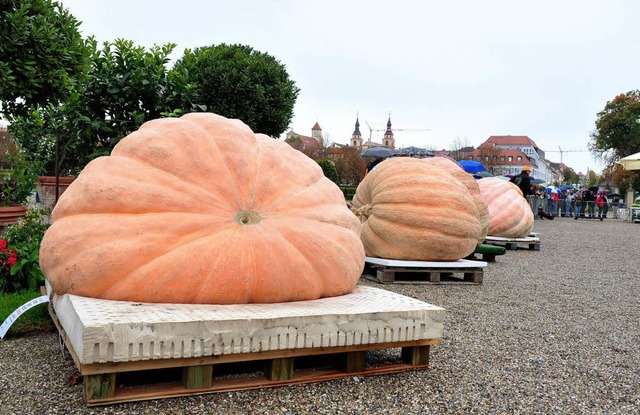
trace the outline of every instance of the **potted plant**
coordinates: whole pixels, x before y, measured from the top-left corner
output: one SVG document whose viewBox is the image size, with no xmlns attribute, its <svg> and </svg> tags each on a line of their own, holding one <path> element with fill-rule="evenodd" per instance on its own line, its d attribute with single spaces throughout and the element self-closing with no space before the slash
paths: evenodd
<svg viewBox="0 0 640 415">
<path fill-rule="evenodd" d="M 18 152 L 18 155 L 13 155 L 8 157 L 10 167 L 0 171 L 0 226 L 16 223 L 18 219 L 25 216 L 27 208 L 26 205 L 35 188 L 36 183 L 38 179 L 39 163 L 31 159 L 28 155 Z"/>
</svg>

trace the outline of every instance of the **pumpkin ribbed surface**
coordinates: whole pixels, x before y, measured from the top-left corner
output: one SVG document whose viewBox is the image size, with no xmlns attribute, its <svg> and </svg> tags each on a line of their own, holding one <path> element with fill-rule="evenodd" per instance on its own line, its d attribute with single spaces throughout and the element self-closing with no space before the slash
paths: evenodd
<svg viewBox="0 0 640 415">
<path fill-rule="evenodd" d="M 488 235 L 510 238 L 527 237 L 534 225 L 534 216 L 528 201 L 524 198 L 521 190 L 514 184 L 508 181 L 493 177 L 489 177 L 478 180 L 478 184 L 482 195 L 486 201 L 489 211 L 490 221 Z"/>
<path fill-rule="evenodd" d="M 359 184 L 351 207 L 362 220 L 361 238 L 368 256 L 393 259 L 435 261 L 452 261 L 465 257 L 474 251 L 483 229 L 474 200 L 467 187 L 446 170 L 420 159 L 401 157 L 384 161 Z"/>
<path fill-rule="evenodd" d="M 359 222 L 348 209 L 340 189 L 325 177 L 317 163 L 283 142 L 253 132 L 243 122 L 205 113 L 194 113 L 175 119 L 161 119 L 148 122 L 117 144 L 110 157 L 101 157 L 90 162 L 59 200 L 52 214 L 53 222 L 41 244 L 40 261 L 43 272 L 57 294 L 69 293 L 104 299 L 150 302 L 229 304 L 296 301 L 346 294 L 354 288 L 364 266 L 364 252 L 359 237 Z"/>
<path fill-rule="evenodd" d="M 473 176 L 465 171 L 458 163 L 450 159 L 443 157 L 431 157 L 423 159 L 423 160 L 447 171 L 464 184 L 470 192 L 475 204 L 482 228 L 481 234 L 478 240 L 478 244 L 483 243 L 488 233 L 489 221 L 489 215 L 488 208 L 480 190 L 479 186 Z"/>
</svg>

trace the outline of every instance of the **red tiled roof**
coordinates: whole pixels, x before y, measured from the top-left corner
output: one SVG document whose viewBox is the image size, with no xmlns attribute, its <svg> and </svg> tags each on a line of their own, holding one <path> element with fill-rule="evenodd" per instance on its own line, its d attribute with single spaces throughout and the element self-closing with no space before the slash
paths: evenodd
<svg viewBox="0 0 640 415">
<path fill-rule="evenodd" d="M 300 139 L 302 142 L 301 150 L 302 149 L 320 148 L 321 146 L 316 139 L 312 137 L 306 136 L 293 132 L 291 132 L 291 136 L 284 141 L 290 144 L 291 144 L 291 139 L 295 137 L 296 138 Z"/>
<path fill-rule="evenodd" d="M 318 122 L 316 122 L 314 126 L 313 126 L 311 130 L 313 131 L 314 130 L 322 130 L 321 127 L 320 127 Z"/>
<path fill-rule="evenodd" d="M 497 145 L 530 145 L 534 147 L 538 147 L 537 146 L 534 141 L 527 136 L 517 136 L 506 135 L 502 136 L 491 136 L 485 141 L 488 142 L 494 143 Z"/>
</svg>

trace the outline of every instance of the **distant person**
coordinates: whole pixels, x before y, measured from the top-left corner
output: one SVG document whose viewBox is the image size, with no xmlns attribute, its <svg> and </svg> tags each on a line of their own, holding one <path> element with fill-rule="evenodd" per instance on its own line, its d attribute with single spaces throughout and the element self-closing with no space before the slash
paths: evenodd
<svg viewBox="0 0 640 415">
<path fill-rule="evenodd" d="M 531 177 L 530 179 L 531 168 L 528 166 L 524 166 L 520 174 L 513 177 L 510 181 L 518 186 L 522 192 L 525 198 L 532 194 L 531 187 Z"/>
<path fill-rule="evenodd" d="M 595 202 L 597 209 L 597 217 L 600 218 L 606 218 L 606 217 L 608 210 L 608 202 L 605 195 L 602 193 L 598 193 Z"/>
<path fill-rule="evenodd" d="M 595 206 L 596 206 L 595 202 L 596 198 L 595 191 L 589 190 L 584 194 L 583 198 L 584 216 L 587 217 L 592 217 L 590 218 L 596 217 Z"/>
<path fill-rule="evenodd" d="M 376 159 L 369 163 L 366 168 L 364 177 L 365 176 L 366 177 L 368 173 L 369 173 L 375 169 L 379 163 L 383 161 L 383 159 L 381 158 L 376 158 Z"/>
</svg>

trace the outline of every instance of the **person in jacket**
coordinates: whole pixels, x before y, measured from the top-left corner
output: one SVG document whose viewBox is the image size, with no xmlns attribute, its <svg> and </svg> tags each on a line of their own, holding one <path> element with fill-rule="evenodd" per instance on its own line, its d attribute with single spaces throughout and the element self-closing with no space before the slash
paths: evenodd
<svg viewBox="0 0 640 415">
<path fill-rule="evenodd" d="M 520 174 L 514 176 L 510 181 L 515 184 L 519 187 L 523 194 L 525 198 L 532 194 L 531 187 L 531 177 L 530 179 L 531 168 L 528 166 L 524 166 Z"/>
<path fill-rule="evenodd" d="M 600 193 L 599 193 L 596 198 L 595 202 L 597 209 L 597 217 L 600 218 L 606 218 L 606 216 L 608 209 L 608 202 L 604 194 Z"/>
</svg>

